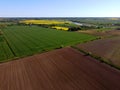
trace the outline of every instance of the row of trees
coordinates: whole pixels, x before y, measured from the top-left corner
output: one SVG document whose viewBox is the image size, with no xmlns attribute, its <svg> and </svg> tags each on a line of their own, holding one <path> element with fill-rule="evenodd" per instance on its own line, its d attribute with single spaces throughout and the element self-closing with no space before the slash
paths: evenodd
<svg viewBox="0 0 120 90">
<path fill-rule="evenodd" d="M 73 31 L 84 30 L 94 29 L 98 29 L 102 27 L 89 26 L 72 26 L 67 28 L 69 28 L 68 32 L 69 31 Z M 38 24 L 37 26 L 48 28 L 50 28 L 54 26 L 59 26 L 54 24 L 49 25 L 43 24 Z M 35 25 L 36 27 L 36 24 L 28 24 L 28 26 L 34 26 Z M 21 25 L 27 25 L 25 24 L 18 24 Z"/>
<path fill-rule="evenodd" d="M 97 29 L 103 28 L 102 27 L 90 26 L 80 26 L 78 27 L 71 27 L 70 26 L 69 31 L 73 31 L 84 30 Z"/>
</svg>

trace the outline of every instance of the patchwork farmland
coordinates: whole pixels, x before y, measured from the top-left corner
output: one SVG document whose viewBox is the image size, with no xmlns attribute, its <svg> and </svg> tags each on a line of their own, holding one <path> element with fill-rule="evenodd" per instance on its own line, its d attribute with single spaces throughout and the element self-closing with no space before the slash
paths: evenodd
<svg viewBox="0 0 120 90">
<path fill-rule="evenodd" d="M 119 82 L 120 80 L 120 71 L 117 70 L 112 68 L 105 64 L 101 63 L 100 63 L 94 59 L 88 56 L 87 56 L 72 48 L 69 47 L 61 49 L 52 51 L 38 55 L 36 55 L 28 57 L 14 61 L 8 62 L 1 64 L 0 65 L 0 90 L 119 90 L 120 88 Z"/>
<path fill-rule="evenodd" d="M 12 19 L 5 19 L 5 21 L 1 21 L 0 28 L 0 90 L 120 90 L 120 86 L 118 82 L 120 81 L 120 72 L 118 68 L 120 64 L 119 60 L 120 58 L 120 41 L 120 30 L 118 26 L 112 26 L 116 24 L 110 24 L 109 21 L 103 24 L 89 23 L 79 22 L 78 18 L 62 19 L 54 20 L 50 19 L 27 19 L 29 18 L 23 19 L 14 18 Z M 84 20 L 89 20 L 88 18 Z M 110 30 L 107 29 L 110 28 Z"/>
<path fill-rule="evenodd" d="M 77 45 L 77 48 L 81 49 L 94 55 L 98 57 L 104 58 L 102 59 L 109 64 L 114 66 L 118 68 L 120 68 L 120 37 L 118 36 L 115 37 L 115 36 L 111 38 L 108 38 L 94 41 L 93 42 L 89 42 L 84 44 Z"/>
<path fill-rule="evenodd" d="M 39 53 L 51 50 L 57 48 L 63 47 L 75 44 L 80 43 L 91 40 L 96 39 L 96 37 L 91 35 L 77 33 L 75 32 L 71 32 L 59 31 L 52 29 L 48 28 L 44 28 L 36 26 L 10 26 L 3 29 L 2 28 L 2 33 L 3 33 L 0 37 L 0 49 L 1 53 L 0 54 L 0 59 L 2 63 L 5 60 L 7 60 L 22 57 L 29 55 L 32 55 L 36 53 Z"/>
</svg>

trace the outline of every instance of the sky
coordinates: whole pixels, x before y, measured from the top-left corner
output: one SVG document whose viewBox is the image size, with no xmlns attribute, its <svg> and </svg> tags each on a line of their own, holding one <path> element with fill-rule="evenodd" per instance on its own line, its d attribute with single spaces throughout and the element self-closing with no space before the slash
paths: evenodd
<svg viewBox="0 0 120 90">
<path fill-rule="evenodd" d="M 0 17 L 120 17 L 120 0 L 0 0 Z"/>
</svg>

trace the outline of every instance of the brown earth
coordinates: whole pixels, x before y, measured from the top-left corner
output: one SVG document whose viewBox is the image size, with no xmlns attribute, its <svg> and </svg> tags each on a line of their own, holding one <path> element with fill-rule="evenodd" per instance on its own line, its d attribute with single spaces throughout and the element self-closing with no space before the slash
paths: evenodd
<svg viewBox="0 0 120 90">
<path fill-rule="evenodd" d="M 80 31 L 78 32 L 90 34 L 103 37 L 103 38 L 106 37 L 116 36 L 120 36 L 120 30 L 108 30 L 104 31 L 106 30 L 101 31 L 95 30 L 83 30 L 85 31 Z"/>
<path fill-rule="evenodd" d="M 120 71 L 116 70 L 117 69 L 112 68 L 107 65 L 103 63 L 101 63 L 88 56 L 83 55 L 83 54 L 76 50 L 69 47 L 66 48 L 57 50 L 56 50 L 45 53 L 38 55 L 36 55 L 21 59 L 14 61 L 9 62 L 1 64 L 0 65 L 0 90 L 120 90 L 120 83 L 119 85 L 120 77 Z"/>
<path fill-rule="evenodd" d="M 94 55 L 99 56 L 105 59 L 107 59 L 105 60 L 112 64 L 116 66 L 120 67 L 120 37 L 113 37 L 111 38 L 103 39 L 90 42 L 78 45 L 76 46 L 79 48 L 85 51 L 92 53 Z"/>
</svg>

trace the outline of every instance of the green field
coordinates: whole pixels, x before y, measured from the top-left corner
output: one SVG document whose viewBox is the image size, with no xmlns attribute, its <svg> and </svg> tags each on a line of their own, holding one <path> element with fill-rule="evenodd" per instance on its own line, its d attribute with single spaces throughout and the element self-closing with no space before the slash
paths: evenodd
<svg viewBox="0 0 120 90">
<path fill-rule="evenodd" d="M 7 60 L 12 60 L 12 59 L 26 56 L 36 54 L 34 53 L 39 53 L 51 50 L 56 48 L 60 48 L 61 47 L 75 44 L 80 43 L 91 40 L 96 39 L 96 37 L 90 35 L 77 33 L 78 32 L 74 32 L 60 31 L 52 29 L 39 27 L 37 26 L 9 26 L 3 29 L 2 28 L 3 35 L 0 35 L 0 61 L 3 62 Z"/>
</svg>

